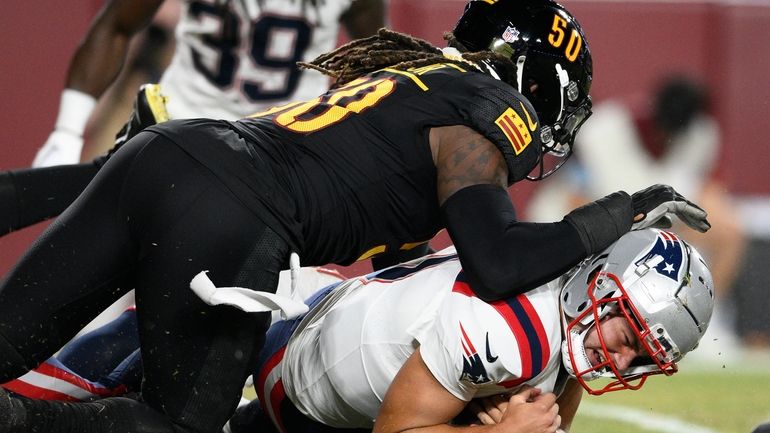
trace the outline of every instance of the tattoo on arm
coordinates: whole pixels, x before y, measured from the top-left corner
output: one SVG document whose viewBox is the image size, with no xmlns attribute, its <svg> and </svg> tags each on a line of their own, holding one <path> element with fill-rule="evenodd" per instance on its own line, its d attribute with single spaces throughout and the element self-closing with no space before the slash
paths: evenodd
<svg viewBox="0 0 770 433">
<path fill-rule="evenodd" d="M 468 186 L 479 184 L 488 184 L 499 185 L 503 188 L 507 188 L 508 169 L 502 154 L 492 142 L 470 128 L 462 126 L 454 126 L 452 131 L 446 133 L 439 146 L 436 161 L 438 196 L 440 205 L 448 198 L 457 191 Z"/>
</svg>

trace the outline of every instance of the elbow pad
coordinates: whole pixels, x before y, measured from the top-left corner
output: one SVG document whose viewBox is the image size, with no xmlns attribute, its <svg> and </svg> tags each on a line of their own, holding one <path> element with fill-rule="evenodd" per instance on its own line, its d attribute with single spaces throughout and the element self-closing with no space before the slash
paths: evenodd
<svg viewBox="0 0 770 433">
<path fill-rule="evenodd" d="M 602 251 L 630 230 L 633 222 L 634 212 L 631 198 L 625 191 L 619 191 L 575 209 L 565 216 L 564 220 L 570 223 L 577 231 L 588 255 Z"/>
</svg>

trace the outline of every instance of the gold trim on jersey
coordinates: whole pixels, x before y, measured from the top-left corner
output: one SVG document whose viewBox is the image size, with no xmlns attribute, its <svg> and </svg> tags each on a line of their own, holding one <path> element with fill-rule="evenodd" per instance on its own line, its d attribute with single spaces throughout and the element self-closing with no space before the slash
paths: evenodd
<svg viewBox="0 0 770 433">
<path fill-rule="evenodd" d="M 372 248 L 361 255 L 356 261 L 365 260 L 375 255 L 385 252 L 386 248 L 386 245 L 380 245 L 373 248 Z"/>
<path fill-rule="evenodd" d="M 428 241 L 420 241 L 422 242 L 418 242 L 406 243 L 400 246 L 399 250 L 405 251 L 410 250 L 418 246 L 425 244 Z"/>
<path fill-rule="evenodd" d="M 406 71 L 399 70 L 391 68 L 384 68 L 383 70 L 393 73 L 405 76 L 409 78 L 419 87 L 424 91 L 428 91 L 429 90 L 428 86 L 423 83 L 416 74 Z"/>
<path fill-rule="evenodd" d="M 382 70 L 408 77 L 424 91 L 428 91 L 429 87 L 417 76 L 419 76 L 432 71 L 448 67 L 450 67 L 464 73 L 468 71 L 460 66 L 452 63 L 436 63 L 434 64 L 428 65 L 416 68 L 410 68 L 405 71 L 392 68 L 385 68 Z M 470 61 L 468 65 L 473 65 Z"/>
<path fill-rule="evenodd" d="M 532 120 L 528 111 L 525 107 L 521 101 L 519 101 L 521 107 L 526 117 L 528 127 L 529 127 L 530 131 L 535 131 L 537 127 L 537 122 L 532 122 Z"/>
</svg>

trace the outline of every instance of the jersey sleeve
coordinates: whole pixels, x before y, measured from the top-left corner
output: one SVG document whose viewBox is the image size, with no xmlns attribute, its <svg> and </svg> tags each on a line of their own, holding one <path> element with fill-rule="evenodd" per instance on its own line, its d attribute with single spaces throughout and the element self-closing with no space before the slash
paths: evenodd
<svg viewBox="0 0 770 433">
<path fill-rule="evenodd" d="M 540 387 L 546 392 L 553 388 L 553 378 L 559 364 L 560 328 L 558 320 L 556 298 L 547 287 L 541 287 L 528 296 L 522 295 L 502 301 L 487 303 L 476 297 L 460 276 L 439 310 L 434 323 L 434 331 L 419 341 L 423 360 L 435 377 L 448 391 L 461 400 L 467 401 L 475 397 L 482 397 L 513 390 L 525 383 Z"/>
<path fill-rule="evenodd" d="M 475 397 L 492 394 L 482 391 L 493 388 L 500 392 L 504 390 L 499 384 L 517 379 L 521 364 L 514 337 L 490 305 L 477 298 L 466 296 L 453 292 L 445 300 L 436 317 L 433 332 L 423 334 L 423 338 L 420 342 L 420 349 L 423 360 L 436 379 L 454 396 L 464 401 L 468 401 Z"/>
<path fill-rule="evenodd" d="M 473 96 L 461 108 L 462 114 L 470 126 L 491 141 L 503 154 L 509 171 L 508 184 L 512 184 L 524 178 L 536 164 L 541 150 L 540 125 L 533 107 L 524 97 L 509 85 L 486 76 L 482 82 L 477 76 L 467 84 L 473 87 Z"/>
</svg>

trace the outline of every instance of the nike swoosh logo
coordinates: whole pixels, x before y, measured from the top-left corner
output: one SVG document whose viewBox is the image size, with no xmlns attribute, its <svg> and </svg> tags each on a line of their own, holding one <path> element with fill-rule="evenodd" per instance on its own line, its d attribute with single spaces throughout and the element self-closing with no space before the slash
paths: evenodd
<svg viewBox="0 0 770 433">
<path fill-rule="evenodd" d="M 520 103 L 521 107 L 525 114 L 528 126 L 530 130 L 531 131 L 535 131 L 537 127 L 537 123 L 532 121 L 528 111 L 524 106 L 522 102 L 520 100 Z"/>
<path fill-rule="evenodd" d="M 490 363 L 494 363 L 498 358 L 498 356 L 492 356 L 490 349 L 489 340 L 489 334 L 487 331 L 486 336 L 486 360 Z"/>
</svg>

